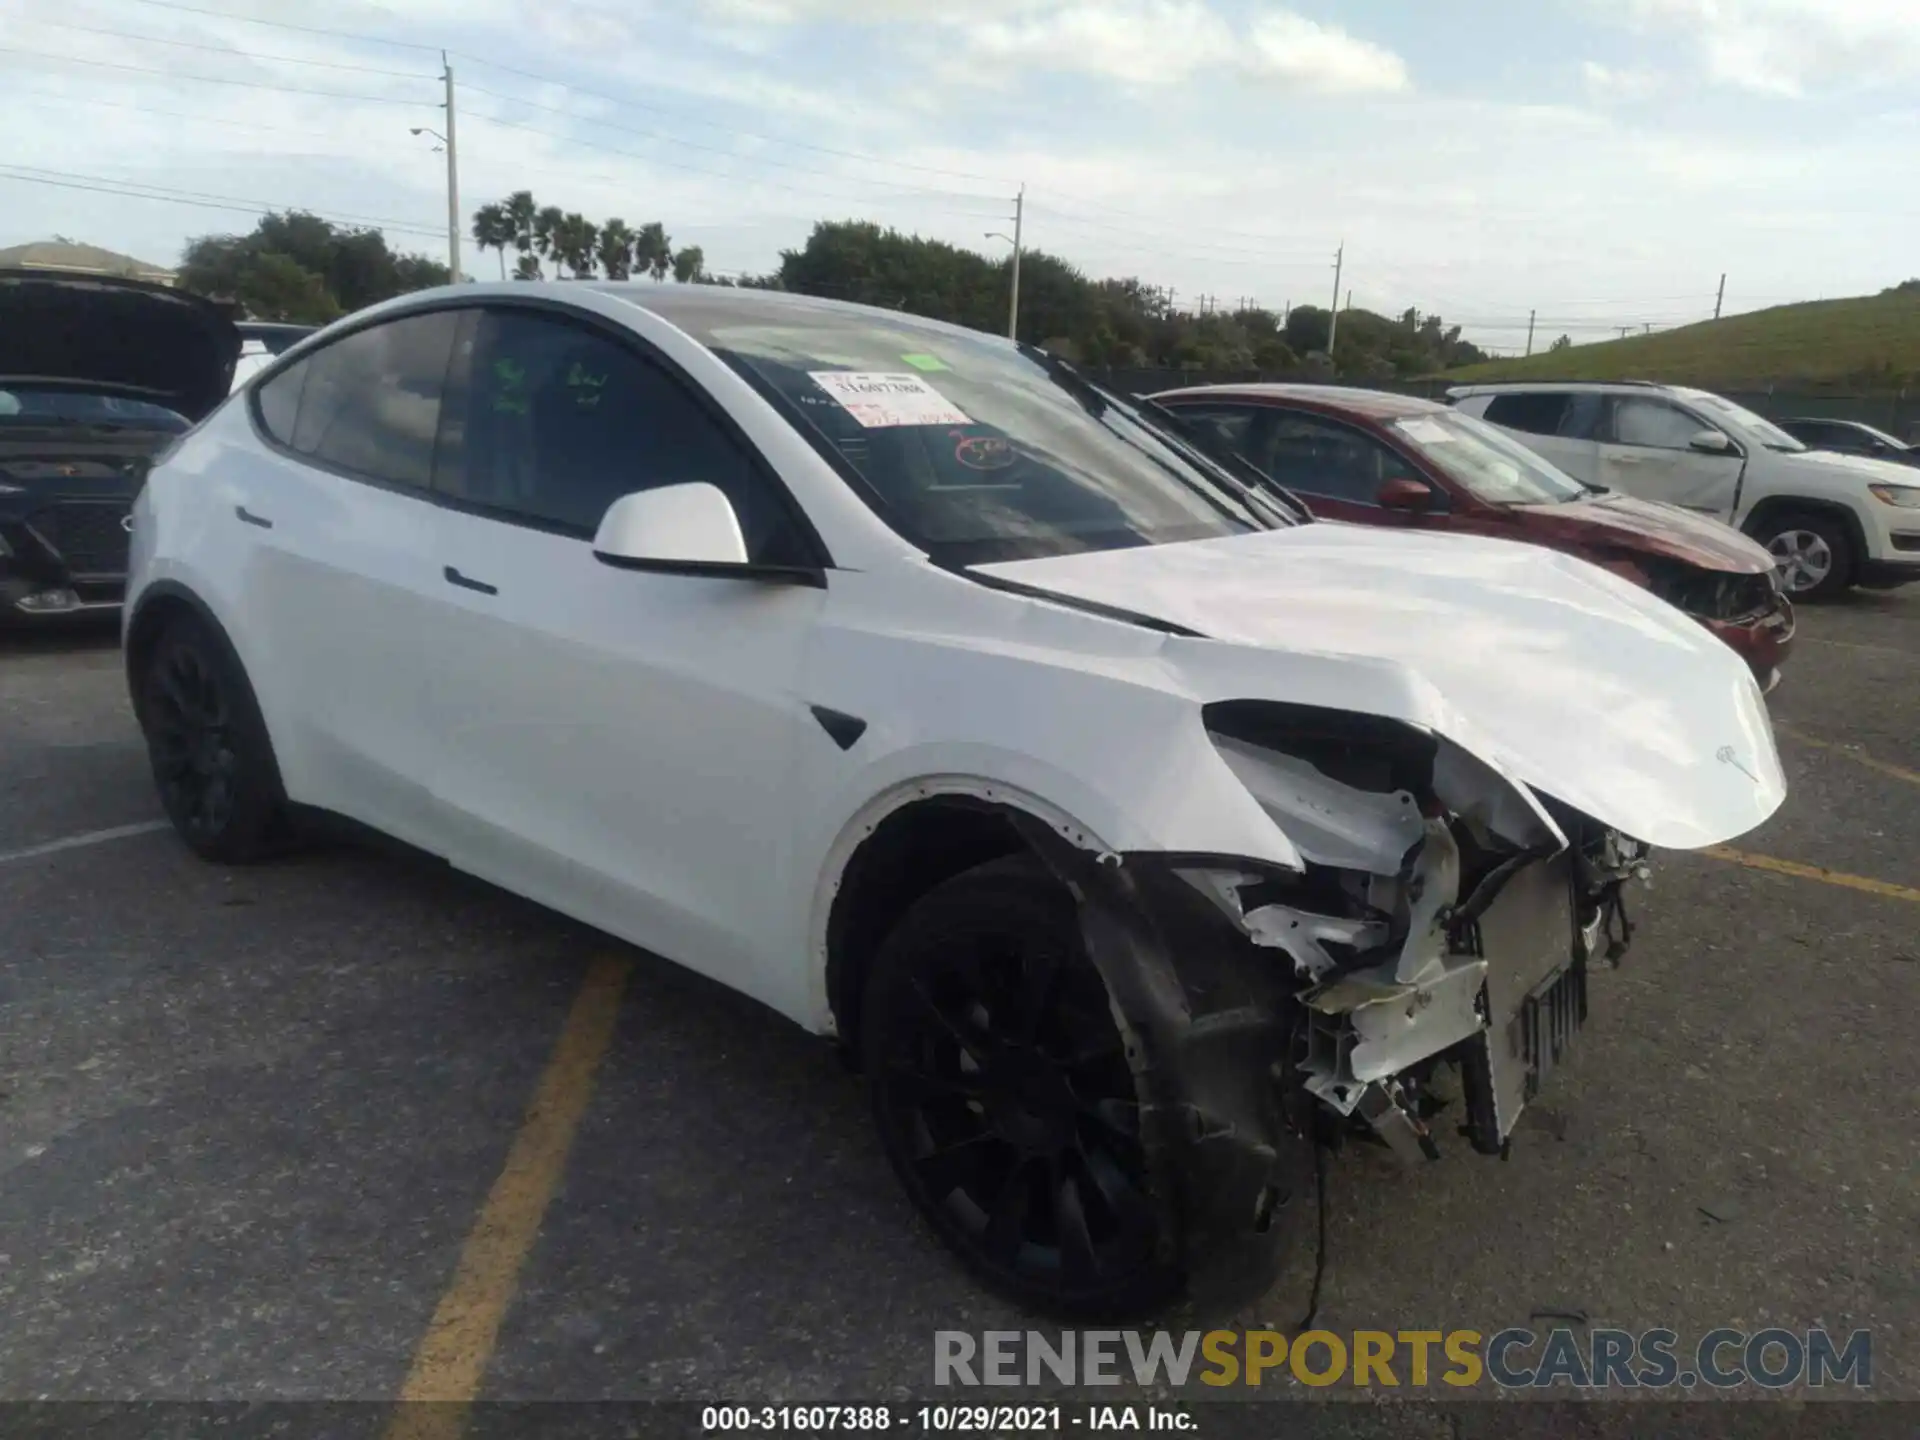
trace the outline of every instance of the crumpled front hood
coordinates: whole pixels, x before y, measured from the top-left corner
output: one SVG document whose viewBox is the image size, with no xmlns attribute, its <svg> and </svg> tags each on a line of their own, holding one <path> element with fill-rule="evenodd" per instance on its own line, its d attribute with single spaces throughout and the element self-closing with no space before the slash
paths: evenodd
<svg viewBox="0 0 1920 1440">
<path fill-rule="evenodd" d="M 1589 543 L 1607 540 L 1628 549 L 1654 552 L 1710 570 L 1740 574 L 1762 574 L 1774 568 L 1774 560 L 1764 548 L 1735 529 L 1715 519 L 1676 506 L 1610 493 L 1571 502 L 1517 507 L 1532 523 Z"/>
<path fill-rule="evenodd" d="M 1273 699 L 1392 716 L 1441 734 L 1528 785 L 1644 842 L 1672 848 L 1698 848 L 1742 835 L 1768 818 L 1784 799 L 1785 786 L 1763 698 L 1742 659 L 1698 624 L 1621 577 L 1543 547 L 1501 540 L 1319 524 L 1226 539 L 1079 554 L 978 567 L 988 575 L 1171 622 L 1238 650 L 1196 641 L 1171 641 L 1166 655 L 1203 699 Z"/>
</svg>

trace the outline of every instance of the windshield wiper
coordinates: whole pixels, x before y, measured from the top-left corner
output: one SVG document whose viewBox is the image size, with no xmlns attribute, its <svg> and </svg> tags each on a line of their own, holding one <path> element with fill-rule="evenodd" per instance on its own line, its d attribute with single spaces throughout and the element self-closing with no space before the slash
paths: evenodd
<svg viewBox="0 0 1920 1440">
<path fill-rule="evenodd" d="M 1150 397 L 1141 397 L 1137 402 L 1144 414 L 1159 418 L 1192 451 L 1205 463 L 1228 473 L 1228 477 L 1270 506 L 1275 493 L 1286 501 L 1285 507 L 1275 507 L 1290 524 L 1315 523 L 1316 518 L 1301 498 L 1244 457 L 1230 452 L 1218 456 L 1193 437 L 1191 424 L 1174 409 Z"/>
<path fill-rule="evenodd" d="M 1288 527 L 1302 521 L 1277 505 L 1259 488 L 1250 486 L 1183 436 L 1184 425 L 1154 422 L 1143 407 L 1150 406 L 1155 414 L 1168 415 L 1166 408 L 1153 401 L 1129 403 L 1094 384 L 1063 359 L 1027 342 L 1017 343 L 1022 356 L 1041 366 L 1051 380 L 1076 398 L 1094 419 L 1104 422 L 1108 410 L 1116 410 L 1160 439 L 1168 448 L 1214 480 L 1232 498 L 1238 501 L 1248 517 L 1264 528 L 1273 528 L 1274 520 Z M 1205 492 L 1171 467 L 1164 467 L 1182 484 L 1204 496 Z"/>
</svg>

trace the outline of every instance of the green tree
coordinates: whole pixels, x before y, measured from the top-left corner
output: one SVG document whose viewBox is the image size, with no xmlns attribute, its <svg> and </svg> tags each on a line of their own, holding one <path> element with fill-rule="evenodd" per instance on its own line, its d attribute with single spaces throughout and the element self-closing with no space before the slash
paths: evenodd
<svg viewBox="0 0 1920 1440">
<path fill-rule="evenodd" d="M 543 206 L 534 215 L 532 225 L 532 237 L 533 249 L 542 259 L 553 263 L 557 272 L 565 263 L 556 252 L 556 240 L 565 221 L 565 212 L 556 206 Z"/>
<path fill-rule="evenodd" d="M 498 252 L 501 280 L 506 278 L 504 253 L 507 247 L 515 243 L 513 223 L 502 204 L 495 203 L 482 206 L 474 212 L 471 224 L 471 235 L 476 245 L 484 252 L 490 249 Z"/>
<path fill-rule="evenodd" d="M 689 245 L 675 252 L 672 258 L 672 270 L 675 281 L 679 283 L 694 283 L 705 279 L 704 252 L 698 245 Z"/>
<path fill-rule="evenodd" d="M 597 253 L 598 227 L 577 212 L 567 212 L 553 225 L 549 248 L 557 265 L 564 265 L 576 280 L 593 278 Z"/>
<path fill-rule="evenodd" d="M 656 281 L 663 281 L 671 270 L 673 252 L 670 239 L 662 222 L 655 221 L 643 224 L 637 235 L 634 248 L 634 271 L 648 273 Z"/>
<path fill-rule="evenodd" d="M 1549 352 L 1559 352 L 1572 348 L 1573 344 L 1570 335 L 1564 334 L 1555 339 L 1549 347 Z"/>
<path fill-rule="evenodd" d="M 520 262 L 516 267 L 515 279 L 539 279 L 540 274 L 535 255 L 535 222 L 539 210 L 531 191 L 522 190 L 511 193 L 501 205 L 512 232 L 511 242 L 519 253 Z"/>
<path fill-rule="evenodd" d="M 250 234 L 201 236 L 187 244 L 178 276 L 183 290 L 236 301 L 255 318 L 320 323 L 403 293 L 446 283 L 450 279 L 447 266 L 418 255 L 395 254 L 379 231 L 342 227 L 304 212 L 285 212 L 265 215 Z"/>
<path fill-rule="evenodd" d="M 608 279 L 625 281 L 630 278 L 632 271 L 635 234 L 623 219 L 616 217 L 607 220 L 600 228 L 598 247 L 598 259 L 602 270 Z"/>
</svg>

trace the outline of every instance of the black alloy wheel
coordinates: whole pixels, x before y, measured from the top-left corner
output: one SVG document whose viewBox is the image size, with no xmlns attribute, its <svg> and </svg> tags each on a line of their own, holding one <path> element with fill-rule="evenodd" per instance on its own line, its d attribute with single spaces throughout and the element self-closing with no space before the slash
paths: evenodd
<svg viewBox="0 0 1920 1440">
<path fill-rule="evenodd" d="M 1035 862 L 1025 857 L 992 862 L 943 883 L 913 904 L 877 955 L 860 1024 L 882 1145 L 914 1201 L 947 1244 L 992 1285 L 1035 1308 L 1069 1314 L 1137 1313 L 1171 1298 L 1179 1279 L 1154 1199 L 1134 1079 L 1101 977 L 1083 950 L 1074 898 Z"/>
<path fill-rule="evenodd" d="M 277 770 L 252 692 L 238 666 L 201 623 L 181 618 L 171 623 L 148 654 L 139 689 L 139 716 L 162 805 L 180 837 L 203 858 L 238 863 L 264 856 L 281 827 L 283 806 Z"/>
</svg>

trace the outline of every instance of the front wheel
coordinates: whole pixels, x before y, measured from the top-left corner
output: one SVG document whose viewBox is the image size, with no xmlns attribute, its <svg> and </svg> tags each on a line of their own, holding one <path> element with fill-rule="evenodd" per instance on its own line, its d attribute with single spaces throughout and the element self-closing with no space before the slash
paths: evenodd
<svg viewBox="0 0 1920 1440">
<path fill-rule="evenodd" d="M 1066 1314 L 1142 1313 L 1170 1299 L 1179 1287 L 1176 1237 L 1165 1233 L 1142 1135 L 1139 1096 L 1104 984 L 1084 950 L 1073 896 L 1031 858 L 994 861 L 941 883 L 912 905 L 876 955 L 861 1014 L 862 1049 L 882 1145 L 909 1195 L 943 1241 L 986 1282 L 1032 1308 Z"/>
<path fill-rule="evenodd" d="M 1780 514 L 1756 529 L 1755 537 L 1773 556 L 1784 590 L 1794 601 L 1824 599 L 1850 586 L 1856 559 L 1853 543 L 1844 525 L 1825 514 L 1803 513 Z"/>
<path fill-rule="evenodd" d="M 183 615 L 169 622 L 149 651 L 138 676 L 137 709 L 162 805 L 179 836 L 203 859 L 242 864 L 273 852 L 285 829 L 285 800 L 268 736 L 247 678 L 236 660 L 204 622 Z"/>
</svg>

